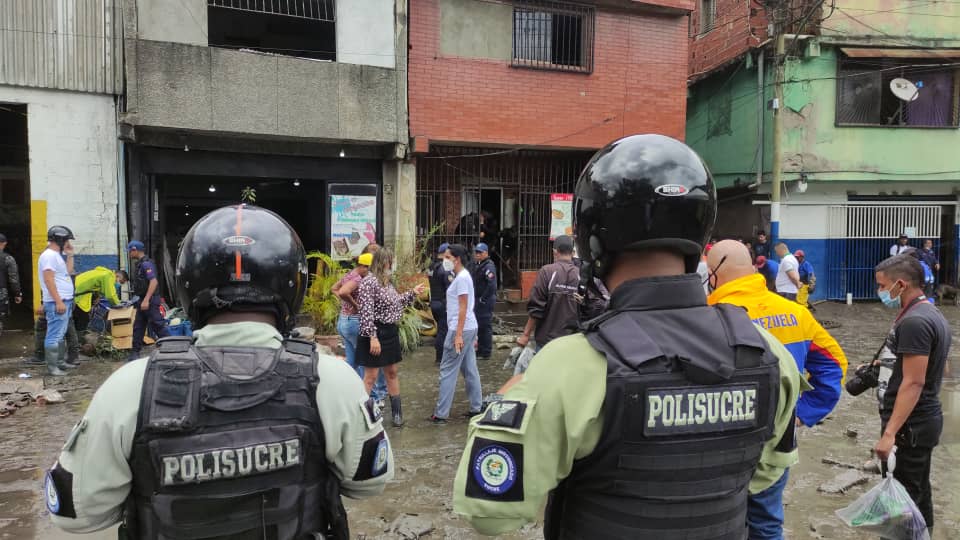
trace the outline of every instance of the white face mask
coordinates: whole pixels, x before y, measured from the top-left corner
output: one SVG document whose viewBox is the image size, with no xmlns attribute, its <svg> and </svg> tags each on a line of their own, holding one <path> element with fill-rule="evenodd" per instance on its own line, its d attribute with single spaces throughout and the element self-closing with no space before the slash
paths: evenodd
<svg viewBox="0 0 960 540">
<path fill-rule="evenodd" d="M 442 266 L 444 270 L 448 272 L 452 272 L 453 271 L 455 267 L 454 262 L 448 259 L 444 259 L 442 262 Z"/>
</svg>

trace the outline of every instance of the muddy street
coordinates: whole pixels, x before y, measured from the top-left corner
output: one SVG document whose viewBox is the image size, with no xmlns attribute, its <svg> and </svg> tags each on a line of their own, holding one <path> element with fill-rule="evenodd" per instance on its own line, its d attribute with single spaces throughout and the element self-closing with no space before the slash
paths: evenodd
<svg viewBox="0 0 960 540">
<path fill-rule="evenodd" d="M 432 348 L 426 346 L 402 363 L 401 384 L 407 423 L 402 429 L 389 428 L 397 464 L 397 476 L 381 497 L 360 501 L 346 501 L 354 538 L 400 538 L 402 533 L 431 530 L 430 538 L 478 538 L 477 534 L 451 511 L 452 481 L 465 438 L 467 421 L 461 416 L 467 409 L 461 381 L 450 423 L 442 427 L 427 423 L 436 398 L 436 374 Z M 40 494 L 42 472 L 55 458 L 70 428 L 81 416 L 94 390 L 120 364 L 92 361 L 83 365 L 74 376 L 56 381 L 46 378 L 48 385 L 61 389 L 66 401 L 62 404 L 40 406 L 33 404 L 0 421 L 0 538 L 23 539 L 76 538 L 51 528 Z M 801 463 L 792 469 L 786 495 L 786 519 L 787 539 L 865 539 L 871 537 L 848 530 L 833 515 L 833 511 L 849 504 L 878 481 L 880 476 L 870 476 L 867 482 L 838 495 L 821 494 L 817 488 L 848 470 L 843 465 L 861 465 L 868 460 L 880 428 L 874 399 L 869 391 L 855 399 L 845 394 L 836 410 L 823 424 L 800 432 Z M 960 372 L 960 308 L 946 307 L 945 312 L 953 327 L 952 376 L 945 381 L 942 398 L 946 418 L 943 439 L 934 454 L 933 488 L 937 520 L 935 540 L 955 540 L 960 526 Z M 848 355 L 852 368 L 872 355 L 893 318 L 893 312 L 873 304 L 859 305 L 821 304 L 815 313 L 819 318 L 841 324 L 830 330 Z M 0 377 L 14 377 L 23 372 L 40 378 L 40 370 L 23 365 L 20 358 L 32 350 L 30 333 L 7 333 L 0 344 Z M 481 365 L 484 393 L 494 392 L 510 375 L 501 368 L 508 350 L 498 350 L 492 360 Z M 541 538 L 543 530 L 536 524 L 504 538 Z M 112 529 L 86 537 L 99 539 L 116 538 Z"/>
</svg>

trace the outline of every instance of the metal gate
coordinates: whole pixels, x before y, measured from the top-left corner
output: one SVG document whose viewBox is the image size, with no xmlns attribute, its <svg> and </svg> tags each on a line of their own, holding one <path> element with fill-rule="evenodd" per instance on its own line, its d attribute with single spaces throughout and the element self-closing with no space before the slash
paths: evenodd
<svg viewBox="0 0 960 540">
<path fill-rule="evenodd" d="M 503 151 L 487 148 L 468 148 L 436 145 L 432 147 L 430 154 L 417 159 L 417 197 L 416 222 L 418 243 L 433 251 L 441 242 L 456 242 L 471 246 L 480 240 L 480 213 L 487 210 L 495 232 L 491 246 L 504 286 L 519 286 L 520 272 L 537 269 L 552 261 L 551 244 L 548 240 L 551 220 L 550 194 L 555 193 L 571 193 L 580 174 L 592 152 L 523 150 Z M 499 204 L 482 206 L 484 194 L 499 199 Z"/>
<path fill-rule="evenodd" d="M 844 299 L 849 292 L 856 299 L 870 299 L 876 296 L 874 269 L 879 262 L 888 257 L 891 246 L 901 234 L 907 234 L 913 247 L 920 248 L 922 240 L 928 238 L 938 241 L 941 236 L 941 206 L 933 205 L 838 205 L 829 207 L 827 260 L 828 274 L 828 297 L 835 300 Z"/>
</svg>

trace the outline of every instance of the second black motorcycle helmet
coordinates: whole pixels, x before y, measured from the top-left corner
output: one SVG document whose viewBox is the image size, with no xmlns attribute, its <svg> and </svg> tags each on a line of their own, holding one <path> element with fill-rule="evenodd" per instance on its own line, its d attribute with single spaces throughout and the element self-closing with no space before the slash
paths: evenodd
<svg viewBox="0 0 960 540">
<path fill-rule="evenodd" d="M 582 260 L 586 278 L 596 277 L 603 279 L 617 255 L 621 252 L 655 248 L 672 250 L 684 256 L 687 273 L 695 272 L 704 247 L 712 233 L 717 215 L 716 191 L 711 174 L 699 156 L 684 143 L 663 135 L 648 134 L 628 136 L 609 144 L 594 155 L 581 174 L 575 190 L 574 223 L 578 253 Z"/>
<path fill-rule="evenodd" d="M 302 304 L 307 287 L 308 273 L 304 248 L 296 232 L 281 217 L 270 211 L 256 206 L 238 205 L 220 208 L 205 215 L 189 231 L 181 244 L 176 267 L 176 294 L 179 304 L 186 309 L 195 326 L 203 326 L 211 316 L 221 311 L 264 311 L 276 314 L 278 328 L 283 332 L 289 331 Z"/>
</svg>

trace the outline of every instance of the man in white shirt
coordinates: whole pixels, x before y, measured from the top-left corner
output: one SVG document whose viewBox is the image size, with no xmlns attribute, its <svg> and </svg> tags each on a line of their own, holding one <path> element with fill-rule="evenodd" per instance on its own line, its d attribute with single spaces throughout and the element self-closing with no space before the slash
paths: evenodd
<svg viewBox="0 0 960 540">
<path fill-rule="evenodd" d="M 62 226 L 52 226 L 48 232 L 48 247 L 40 256 L 38 262 L 43 308 L 47 324 L 47 330 L 44 342 L 44 356 L 49 374 L 53 376 L 62 376 L 67 374 L 63 371 L 77 366 L 61 360 L 64 356 L 66 345 L 64 340 L 73 308 L 74 286 L 71 276 L 74 272 L 74 251 L 70 241 L 75 238 L 69 228 Z"/>
<path fill-rule="evenodd" d="M 795 256 L 791 254 L 787 245 L 781 242 L 775 246 L 775 251 L 780 258 L 780 262 L 776 282 L 776 292 L 789 300 L 796 301 L 798 292 L 801 285 L 799 274 L 799 263 Z"/>
<path fill-rule="evenodd" d="M 909 239 L 907 235 L 901 234 L 898 238 L 897 242 L 892 245 L 889 252 L 890 256 L 894 256 L 902 254 L 905 251 L 911 247 L 907 244 Z"/>
<path fill-rule="evenodd" d="M 479 325 L 474 312 L 475 300 L 473 280 L 470 273 L 465 267 L 468 255 L 467 247 L 457 244 L 449 246 L 444 255 L 443 269 L 456 275 L 446 291 L 446 310 L 448 329 L 444 343 L 440 369 L 439 395 L 436 407 L 430 421 L 435 424 L 445 424 L 451 409 L 459 371 L 464 374 L 466 390 L 470 401 L 470 409 L 464 416 L 471 417 L 482 413 L 482 391 L 475 350 L 473 344 L 477 337 Z"/>
</svg>

